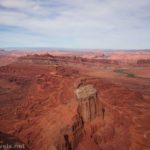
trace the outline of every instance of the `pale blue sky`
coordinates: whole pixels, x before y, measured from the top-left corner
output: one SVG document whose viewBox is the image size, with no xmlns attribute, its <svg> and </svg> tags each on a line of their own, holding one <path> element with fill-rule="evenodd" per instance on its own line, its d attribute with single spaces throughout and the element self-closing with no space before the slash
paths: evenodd
<svg viewBox="0 0 150 150">
<path fill-rule="evenodd" d="M 150 0 L 0 0 L 0 47 L 45 47 L 68 48 L 88 48 L 117 49 L 150 49 Z"/>
</svg>

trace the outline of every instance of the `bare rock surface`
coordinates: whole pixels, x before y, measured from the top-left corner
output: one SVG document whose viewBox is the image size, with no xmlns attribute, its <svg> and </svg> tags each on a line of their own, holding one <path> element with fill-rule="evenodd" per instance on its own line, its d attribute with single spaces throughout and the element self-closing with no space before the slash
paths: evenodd
<svg viewBox="0 0 150 150">
<path fill-rule="evenodd" d="M 150 133 L 149 108 L 150 108 L 148 90 L 149 92 L 148 79 L 130 78 L 123 76 L 120 77 L 116 72 L 113 72 L 112 65 L 102 67 L 98 62 L 89 60 L 85 64 L 84 59 L 81 59 L 74 57 L 63 56 L 57 58 L 51 55 L 43 55 L 25 56 L 26 61 L 22 59 L 15 63 L 0 67 L 0 128 L 2 141 L 7 141 L 11 143 L 9 136 L 22 142 L 31 150 L 98 150 L 149 150 L 150 146 L 149 137 Z M 102 77 L 101 69 L 108 71 Z"/>
</svg>

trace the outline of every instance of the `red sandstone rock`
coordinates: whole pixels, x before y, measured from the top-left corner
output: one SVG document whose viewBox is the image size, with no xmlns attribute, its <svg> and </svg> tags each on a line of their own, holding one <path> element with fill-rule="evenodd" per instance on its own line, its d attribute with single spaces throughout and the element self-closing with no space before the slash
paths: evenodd
<svg viewBox="0 0 150 150">
<path fill-rule="evenodd" d="M 99 65 L 99 59 L 98 61 L 73 57 L 66 57 L 44 55 L 20 57 L 18 62 L 10 65 L 1 67 L 0 70 L 0 122 L 1 122 L 0 129 L 4 134 L 8 133 L 14 136 L 32 150 L 45 150 L 49 149 L 56 150 L 69 150 L 73 149 L 78 150 L 99 150 L 104 149 L 108 150 L 119 149 L 124 150 L 133 149 L 131 150 L 149 149 L 149 108 L 148 97 L 134 89 L 130 89 L 130 86 L 126 87 L 122 85 L 116 85 L 106 78 L 105 79 L 97 77 L 88 67 L 87 72 L 83 63 L 84 62 L 88 63 L 86 65 L 92 64 Z M 80 66 L 73 66 L 74 63 Z M 96 72 L 99 68 L 95 68 Z M 5 140 L 9 142 L 9 138 Z"/>
</svg>

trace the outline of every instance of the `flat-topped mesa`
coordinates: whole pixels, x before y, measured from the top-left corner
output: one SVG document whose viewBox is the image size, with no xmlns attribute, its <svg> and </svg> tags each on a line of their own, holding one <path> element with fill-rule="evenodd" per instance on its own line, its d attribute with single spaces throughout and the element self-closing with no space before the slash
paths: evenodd
<svg viewBox="0 0 150 150">
<path fill-rule="evenodd" d="M 33 54 L 20 57 L 18 59 L 19 62 L 31 63 L 40 64 L 57 64 L 62 63 L 60 64 L 65 63 L 65 64 L 70 63 L 82 63 L 86 64 L 90 63 L 107 64 L 117 64 L 121 63 L 117 60 L 101 59 L 93 59 L 85 58 L 78 56 L 79 57 L 75 56 L 54 56 L 48 53 L 44 53 L 46 54 Z"/>
<path fill-rule="evenodd" d="M 84 122 L 87 122 L 95 118 L 97 113 L 96 102 L 97 104 L 97 90 L 92 86 L 94 85 L 89 85 L 91 84 L 83 86 L 82 86 L 75 90 L 75 92 L 77 99 L 79 103 L 79 112 L 82 117 Z"/>
<path fill-rule="evenodd" d="M 18 58 L 18 61 L 21 62 L 29 63 L 42 64 L 50 64 L 54 62 L 55 60 L 56 62 L 55 56 L 51 55 L 46 53 L 47 54 L 42 54 L 38 55 L 40 54 L 29 55 L 23 56 Z"/>
<path fill-rule="evenodd" d="M 31 63 L 46 64 L 60 63 L 64 62 L 63 63 L 71 62 L 69 63 L 79 63 L 84 61 L 84 59 L 80 57 L 70 56 L 54 56 L 50 54 L 46 53 L 47 54 L 36 54 L 23 56 L 18 58 L 18 61 Z"/>
</svg>

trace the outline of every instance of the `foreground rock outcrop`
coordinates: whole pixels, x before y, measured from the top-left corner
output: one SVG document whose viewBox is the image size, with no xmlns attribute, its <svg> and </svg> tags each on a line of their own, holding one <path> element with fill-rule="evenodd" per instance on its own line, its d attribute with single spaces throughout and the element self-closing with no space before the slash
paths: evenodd
<svg viewBox="0 0 150 150">
<path fill-rule="evenodd" d="M 75 92 L 79 103 L 79 112 L 82 117 L 84 122 L 87 122 L 94 119 L 95 118 L 98 111 L 97 104 L 96 106 L 97 102 L 96 104 L 97 99 L 97 95 L 96 91 L 97 92 L 95 88 L 91 85 L 86 85 L 81 87 L 78 88 L 78 90 L 77 88 Z"/>
</svg>

